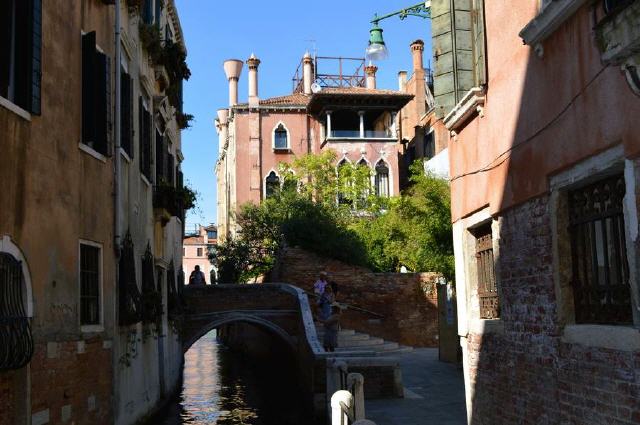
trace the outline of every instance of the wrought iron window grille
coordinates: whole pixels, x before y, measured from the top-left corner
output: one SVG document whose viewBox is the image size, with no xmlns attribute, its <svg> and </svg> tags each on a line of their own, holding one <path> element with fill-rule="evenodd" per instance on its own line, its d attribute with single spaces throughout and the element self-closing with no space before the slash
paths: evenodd
<svg viewBox="0 0 640 425">
<path fill-rule="evenodd" d="M 495 273 L 495 265 L 491 225 L 486 225 L 479 229 L 475 232 L 476 242 L 476 254 L 478 291 L 480 314 L 480 319 L 495 319 L 500 317 L 500 306 Z"/>
<path fill-rule="evenodd" d="M 23 290 L 24 280 L 21 262 L 8 253 L 0 253 L 0 370 L 9 370 L 21 368 L 28 364 L 33 355 L 34 347 L 30 323 L 25 311 Z"/>
<path fill-rule="evenodd" d="M 625 324 L 633 323 L 630 289 L 629 269 L 627 260 L 623 203 L 626 189 L 623 175 L 619 174 L 569 192 L 569 232 L 571 240 L 572 280 L 576 323 Z"/>
<path fill-rule="evenodd" d="M 140 292 L 137 285 L 136 276 L 134 247 L 130 232 L 128 231 L 123 242 L 119 264 L 119 325 L 125 326 L 137 323 L 142 320 L 142 300 Z"/>
</svg>

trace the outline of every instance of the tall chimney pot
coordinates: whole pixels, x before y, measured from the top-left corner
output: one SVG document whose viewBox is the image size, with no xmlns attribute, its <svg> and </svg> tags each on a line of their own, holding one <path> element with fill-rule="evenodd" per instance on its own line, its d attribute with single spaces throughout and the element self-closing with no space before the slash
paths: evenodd
<svg viewBox="0 0 640 425">
<path fill-rule="evenodd" d="M 249 70 L 249 88 L 248 92 L 249 98 L 249 107 L 257 107 L 259 103 L 258 90 L 258 67 L 261 62 L 253 53 L 250 57 L 246 62 L 248 66 Z"/>
<path fill-rule="evenodd" d="M 220 109 L 217 111 L 216 128 L 218 132 L 219 138 L 219 153 L 221 153 L 225 146 L 228 135 L 228 120 L 229 110 L 225 108 L 226 109 Z"/>
<path fill-rule="evenodd" d="M 421 71 L 423 70 L 423 60 L 424 42 L 418 39 L 412 42 L 410 46 L 411 48 L 413 63 L 413 68 L 414 72 L 418 70 Z"/>
<path fill-rule="evenodd" d="M 229 59 L 224 62 L 224 71 L 229 83 L 229 106 L 233 106 L 237 105 L 238 101 L 238 82 L 242 69 L 243 65 L 243 61 L 236 59 Z"/>
<path fill-rule="evenodd" d="M 376 89 L 376 73 L 378 69 L 378 67 L 374 65 L 370 62 L 368 66 L 365 67 L 366 79 L 366 88 L 369 89 Z"/>
<path fill-rule="evenodd" d="M 314 73 L 313 68 L 313 60 L 309 53 L 310 52 L 306 52 L 303 58 L 303 90 L 304 94 L 309 95 L 312 93 L 311 87 L 314 79 L 313 74 Z"/>
</svg>

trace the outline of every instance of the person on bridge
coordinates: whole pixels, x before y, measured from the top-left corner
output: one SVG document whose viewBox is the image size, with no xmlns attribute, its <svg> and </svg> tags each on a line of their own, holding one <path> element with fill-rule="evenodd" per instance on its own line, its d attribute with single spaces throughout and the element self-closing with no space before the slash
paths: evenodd
<svg viewBox="0 0 640 425">
<path fill-rule="evenodd" d="M 189 285 L 206 285 L 205 275 L 204 274 L 200 269 L 199 265 L 196 265 L 195 268 L 191 274 L 189 280 Z"/>
<path fill-rule="evenodd" d="M 327 285 L 324 289 L 324 292 L 320 296 L 317 302 L 319 309 L 319 313 L 318 315 L 321 322 L 327 320 L 331 314 L 331 306 L 335 301 L 335 297 L 331 286 Z"/>
<path fill-rule="evenodd" d="M 323 321 L 325 333 L 324 331 L 323 345 L 326 352 L 334 352 L 338 345 L 338 335 L 340 327 L 340 322 L 341 307 L 336 303 L 331 304 L 331 315 L 327 319 Z"/>
<path fill-rule="evenodd" d="M 321 271 L 319 275 L 319 279 L 315 282 L 314 287 L 314 292 L 317 296 L 321 296 L 324 292 L 326 286 L 327 286 L 328 282 L 327 278 L 327 274 L 325 271 Z"/>
</svg>

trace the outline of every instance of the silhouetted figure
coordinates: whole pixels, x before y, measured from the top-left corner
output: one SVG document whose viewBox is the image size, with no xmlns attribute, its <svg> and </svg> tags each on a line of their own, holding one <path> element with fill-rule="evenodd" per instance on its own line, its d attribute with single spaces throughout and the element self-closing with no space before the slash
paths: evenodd
<svg viewBox="0 0 640 425">
<path fill-rule="evenodd" d="M 189 280 L 189 285 L 206 285 L 205 275 L 204 274 L 200 269 L 199 265 L 196 265 L 194 270 L 191 274 Z"/>
</svg>

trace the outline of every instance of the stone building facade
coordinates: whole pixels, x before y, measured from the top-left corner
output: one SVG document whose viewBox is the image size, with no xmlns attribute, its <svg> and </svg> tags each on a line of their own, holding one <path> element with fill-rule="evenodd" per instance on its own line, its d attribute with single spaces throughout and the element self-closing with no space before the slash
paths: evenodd
<svg viewBox="0 0 640 425">
<path fill-rule="evenodd" d="M 638 46 L 639 2 L 619 1 L 594 2 L 570 0 L 548 2 L 522 1 L 516 9 L 509 1 L 434 1 L 434 5 L 451 7 L 448 12 L 468 16 L 473 36 L 466 47 L 474 52 L 467 64 L 475 86 L 460 95 L 454 108 L 443 111 L 443 121 L 451 135 L 449 146 L 459 332 L 462 347 L 469 424 L 632 424 L 640 422 L 640 312 L 640 284 L 638 223 L 640 164 L 638 75 L 631 46 Z M 436 71 L 436 102 L 439 75 Z"/>
<path fill-rule="evenodd" d="M 261 100 L 258 95 L 258 69 L 261 61 L 252 55 L 246 62 L 249 76 L 249 98 L 247 103 L 237 103 L 237 85 L 244 63 L 239 60 L 226 60 L 224 67 L 229 84 L 229 107 L 219 110 L 216 125 L 219 135 L 219 158 L 216 165 L 218 192 L 218 217 L 217 222 L 220 240 L 235 232 L 234 215 L 242 204 L 249 202 L 258 203 L 267 196 L 271 186 L 284 184 L 279 175 L 279 163 L 292 161 L 294 157 L 330 149 L 336 152 L 338 167 L 342 162 L 363 165 L 371 169 L 373 189 L 384 196 L 398 195 L 402 147 L 399 142 L 398 112 L 414 95 L 392 90 L 376 89 L 376 66 L 360 64 L 361 74 L 347 75 L 318 75 L 315 71 L 317 61 L 306 53 L 300 65 L 301 74 L 292 94 Z"/>
<path fill-rule="evenodd" d="M 152 338 L 135 347 L 137 355 L 125 364 L 134 334 L 143 335 L 144 327 L 139 321 L 123 323 L 124 295 L 135 286 L 140 295 L 135 308 L 142 314 L 146 294 L 142 270 L 147 244 L 152 247 L 152 281 L 173 261 L 175 271 L 179 270 L 182 227 L 177 209 L 154 208 L 153 186 L 156 182 L 154 158 L 180 157 L 180 134 L 175 122 L 176 106 L 167 107 L 165 86 L 162 67 L 151 67 L 138 35 L 141 19 L 162 29 L 163 39 L 171 38 L 184 47 L 173 1 L 122 1 L 118 12 L 111 1 L 92 0 L 74 1 L 8 0 L 0 5 L 0 56 L 0 175 L 5 183 L 0 195 L 0 337 L 0 424 L 132 423 L 152 409 L 161 397 L 158 382 L 165 381 L 167 391 L 177 383 L 182 356 L 181 346 L 167 325 L 167 313 L 161 316 L 160 343 Z M 173 140 L 165 155 L 151 144 L 151 125 L 164 119 L 160 134 Z M 121 41 L 122 60 L 116 60 L 115 27 L 118 15 L 122 24 Z M 121 87 L 121 113 L 116 110 L 116 85 Z M 168 303 L 165 283 L 159 288 L 164 306 Z M 163 366 L 149 367 L 158 357 L 165 360 Z M 124 267 L 123 258 L 131 261 Z"/>
</svg>

